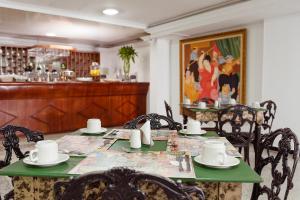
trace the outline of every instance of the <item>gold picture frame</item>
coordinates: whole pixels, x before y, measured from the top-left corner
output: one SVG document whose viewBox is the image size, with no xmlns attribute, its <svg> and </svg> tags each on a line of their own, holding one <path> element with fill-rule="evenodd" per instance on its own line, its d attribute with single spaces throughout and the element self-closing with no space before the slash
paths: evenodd
<svg viewBox="0 0 300 200">
<path fill-rule="evenodd" d="M 183 103 L 183 98 L 188 98 L 191 103 L 196 103 L 204 99 L 211 99 L 215 100 L 220 99 L 229 99 L 234 98 L 239 103 L 246 104 L 246 42 L 247 38 L 246 29 L 231 31 L 195 38 L 180 40 L 180 103 Z"/>
</svg>

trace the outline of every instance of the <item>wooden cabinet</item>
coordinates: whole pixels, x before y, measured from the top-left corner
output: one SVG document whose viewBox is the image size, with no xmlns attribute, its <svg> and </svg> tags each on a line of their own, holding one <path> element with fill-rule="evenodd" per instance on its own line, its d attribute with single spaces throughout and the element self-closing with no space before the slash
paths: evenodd
<svg viewBox="0 0 300 200">
<path fill-rule="evenodd" d="M 66 58 L 64 58 L 63 62 L 66 64 L 67 68 L 73 71 L 75 71 L 77 77 L 81 77 L 88 76 L 89 74 L 91 64 L 94 62 L 100 63 L 100 56 L 99 52 L 87 52 L 71 51 L 70 54 L 70 56 Z"/>
<path fill-rule="evenodd" d="M 7 46 L 4 46 L 0 47 L 0 67 L 1 73 L 14 73 L 16 74 L 23 73 L 28 62 L 28 49 L 25 47 L 17 47 Z"/>
<path fill-rule="evenodd" d="M 146 113 L 146 101 L 149 83 L 2 83 L 0 86 L 0 126 L 11 124 L 27 127 L 34 130 L 39 130 L 46 133 L 52 133 L 76 130 L 86 126 L 87 119 L 92 118 L 100 118 L 104 127 L 121 126 L 126 122 L 138 116 Z"/>
<path fill-rule="evenodd" d="M 36 63 L 35 57 L 29 57 L 28 52 L 28 47 L 22 47 L 4 46 L 0 46 L 0 68 L 1 72 L 6 73 L 11 73 L 20 74 L 24 72 L 26 66 L 31 62 L 34 67 Z M 70 51 L 70 55 L 67 57 L 58 58 L 57 61 L 59 61 L 67 66 L 67 68 L 75 72 L 77 77 L 88 76 L 91 64 L 94 62 L 100 63 L 100 52 L 84 52 L 75 50 L 77 51 Z"/>
</svg>

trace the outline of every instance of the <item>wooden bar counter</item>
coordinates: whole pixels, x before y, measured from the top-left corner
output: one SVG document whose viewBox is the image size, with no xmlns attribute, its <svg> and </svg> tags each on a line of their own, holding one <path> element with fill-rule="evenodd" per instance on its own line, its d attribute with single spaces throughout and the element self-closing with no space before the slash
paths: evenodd
<svg viewBox="0 0 300 200">
<path fill-rule="evenodd" d="M 120 126 L 139 115 L 146 113 L 146 100 L 148 91 L 149 83 L 126 83 L 122 82 L 102 83 L 90 82 L 92 83 L 80 82 L 64 82 L 62 83 L 0 83 L 0 127 L 9 124 L 23 126 L 35 130 L 41 131 L 45 133 L 52 133 L 68 131 L 72 131 L 86 126 L 87 119 L 92 118 L 100 118 L 102 122 L 102 127 Z"/>
</svg>

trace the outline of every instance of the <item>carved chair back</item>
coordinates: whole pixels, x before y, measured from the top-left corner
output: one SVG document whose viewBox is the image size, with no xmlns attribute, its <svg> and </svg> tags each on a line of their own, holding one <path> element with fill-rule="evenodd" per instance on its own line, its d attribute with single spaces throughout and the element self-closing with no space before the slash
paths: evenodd
<svg viewBox="0 0 300 200">
<path fill-rule="evenodd" d="M 3 161 L 0 161 L 0 168 L 9 165 L 12 158 L 12 153 L 14 152 L 18 159 L 21 159 L 27 156 L 28 152 L 23 153 L 20 148 L 19 145 L 19 138 L 17 134 L 17 132 L 23 133 L 25 136 L 27 140 L 27 142 L 36 142 L 44 139 L 43 134 L 39 132 L 29 130 L 29 129 L 22 127 L 10 125 L 7 125 L 7 126 L 0 128 L 0 133 L 3 137 L 3 146 L 6 152 L 5 157 Z"/>
<path fill-rule="evenodd" d="M 166 113 L 166 116 L 172 119 L 173 119 L 173 113 L 171 108 L 169 104 L 165 101 L 164 101 Z"/>
<path fill-rule="evenodd" d="M 220 136 L 225 137 L 236 147 L 239 148 L 240 153 L 244 149 L 244 160 L 250 164 L 249 148 L 250 144 L 254 139 L 254 131 L 255 127 L 256 115 L 255 111 L 251 108 L 247 106 L 243 105 L 235 105 L 228 108 L 219 111 L 218 116 L 218 125 L 217 129 Z"/>
<path fill-rule="evenodd" d="M 233 144 L 236 144 L 236 146 L 248 146 L 251 141 L 253 135 L 256 117 L 256 115 L 255 111 L 251 108 L 247 106 L 243 105 L 235 105 L 228 108 L 219 111 L 218 116 L 218 127 L 220 135 L 227 138 L 229 141 L 233 141 Z"/>
<path fill-rule="evenodd" d="M 266 131 L 268 132 L 266 133 L 270 133 L 272 128 L 273 121 L 274 121 L 277 108 L 277 106 L 275 102 L 271 100 L 269 100 L 261 103 L 260 106 L 266 109 L 263 114 L 264 114 L 264 120 L 261 126 L 262 126 L 263 130 Z"/>
<path fill-rule="evenodd" d="M 68 182 L 57 182 L 54 186 L 55 200 L 71 200 L 94 199 L 119 200 L 131 200 L 158 199 L 189 200 L 193 198 L 188 194 L 193 194 L 196 199 L 204 200 L 204 195 L 201 189 L 194 186 L 190 187 L 177 184 L 171 180 L 163 177 L 147 174 L 124 168 L 115 168 L 104 172 L 96 172 L 83 175 Z"/>
<path fill-rule="evenodd" d="M 288 196 L 289 192 L 293 187 L 293 182 L 292 182 L 296 168 L 299 157 L 299 144 L 298 140 L 296 136 L 289 128 L 279 129 L 269 134 L 265 134 L 262 138 L 260 142 L 258 153 L 259 159 L 256 165 L 255 170 L 260 176 L 263 170 L 267 165 L 271 168 L 266 170 L 267 173 L 271 173 L 272 180 L 270 185 L 263 185 L 258 183 L 254 185 L 251 199 L 256 200 L 261 195 L 267 195 L 269 200 L 279 200 L 283 197 L 282 199 L 286 200 Z M 276 145 L 278 146 L 277 150 L 273 152 L 272 147 Z M 285 189 L 281 187 L 285 185 Z"/>
<path fill-rule="evenodd" d="M 143 115 L 139 116 L 136 118 L 124 124 L 126 125 L 122 126 L 127 129 L 137 129 L 139 124 L 146 121 L 147 120 L 151 121 L 150 122 L 151 129 L 156 130 L 157 130 L 168 127 L 167 128 L 170 130 L 180 130 L 182 129 L 182 125 L 180 123 L 176 122 L 172 119 L 166 116 L 161 115 L 154 113 L 150 113 L 152 114 Z M 162 120 L 163 121 L 167 123 L 167 125 L 162 124 Z"/>
</svg>

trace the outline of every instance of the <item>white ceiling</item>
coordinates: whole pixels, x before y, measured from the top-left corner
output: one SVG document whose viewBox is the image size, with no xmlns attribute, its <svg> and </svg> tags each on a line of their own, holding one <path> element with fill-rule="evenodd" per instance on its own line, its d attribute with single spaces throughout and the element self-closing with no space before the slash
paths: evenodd
<svg viewBox="0 0 300 200">
<path fill-rule="evenodd" d="M 16 3 L 20 3 L 28 7 L 33 6 L 36 8 L 52 10 L 52 12 L 62 10 L 70 12 L 76 12 L 78 16 L 85 15 L 101 20 L 101 18 L 109 20 L 116 20 L 127 21 L 129 26 L 132 24 L 138 24 L 146 27 L 153 24 L 187 14 L 214 6 L 221 5 L 232 2 L 237 2 L 241 0 L 8 0 L 5 2 Z M 106 8 L 117 8 L 120 12 L 117 16 L 111 17 L 104 16 L 101 11 Z"/>
<path fill-rule="evenodd" d="M 136 39 L 145 34 L 144 29 L 162 24 L 196 14 L 203 11 L 233 4 L 244 0 L 0 0 L 0 35 L 8 36 L 12 35 L 23 38 L 57 40 L 61 42 L 76 42 L 106 47 L 117 45 L 125 41 Z M 115 16 L 104 16 L 101 11 L 106 8 L 116 8 L 121 12 Z M 58 37 L 50 38 L 45 36 L 47 32 L 55 33 Z"/>
<path fill-rule="evenodd" d="M 45 40 L 52 40 L 54 39 L 61 42 L 75 42 L 88 44 L 96 46 L 109 46 L 128 40 L 135 39 L 140 36 L 145 35 L 144 31 L 140 29 L 108 24 L 96 22 L 51 15 L 23 11 L 4 8 L 0 8 L 0 35 L 5 36 L 11 36 L 23 38 Z M 54 33 L 58 36 L 56 38 L 46 37 L 46 33 Z"/>
</svg>

